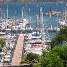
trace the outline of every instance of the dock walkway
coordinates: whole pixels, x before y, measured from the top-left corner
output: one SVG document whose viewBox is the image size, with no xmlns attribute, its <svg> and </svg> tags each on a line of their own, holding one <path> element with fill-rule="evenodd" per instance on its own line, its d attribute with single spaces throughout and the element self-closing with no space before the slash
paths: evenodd
<svg viewBox="0 0 67 67">
<path fill-rule="evenodd" d="M 17 44 L 15 49 L 14 54 L 12 60 L 11 65 L 19 65 L 21 61 L 22 55 L 23 46 L 24 38 L 23 34 L 20 34 L 18 38 Z"/>
</svg>

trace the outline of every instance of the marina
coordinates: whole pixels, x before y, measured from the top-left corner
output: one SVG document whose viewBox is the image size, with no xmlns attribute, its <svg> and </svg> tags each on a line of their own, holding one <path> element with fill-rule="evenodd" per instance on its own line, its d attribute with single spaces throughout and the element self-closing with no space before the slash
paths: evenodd
<svg viewBox="0 0 67 67">
<path fill-rule="evenodd" d="M 48 2 L 47 4 L 43 3 L 33 3 L 23 4 L 19 3 L 21 4 L 4 4 L 4 7 L 3 4 L 0 4 L 1 7 L 0 8 L 1 8 L 0 13 L 0 38 L 4 39 L 6 43 L 5 44 L 3 48 L 2 47 L 2 52 L 0 52 L 0 65 L 19 65 L 21 62 L 21 58 L 27 55 L 27 54 L 32 52 L 33 53 L 40 55 L 42 55 L 42 51 L 45 50 L 47 53 L 49 48 L 50 49 L 50 47 L 48 45 L 48 43 L 50 43 L 53 37 L 54 38 L 56 36 L 56 32 L 60 31 L 61 28 L 65 26 L 67 26 L 67 17 L 66 17 L 61 20 L 60 21 L 61 17 L 56 15 L 62 13 L 63 11 L 63 7 L 66 7 L 66 4 L 62 3 L 63 4 L 58 4 L 59 5 L 58 8 L 56 8 L 57 4 L 54 3 L 54 4 L 50 4 L 49 2 L 49 6 L 50 5 L 48 9 L 47 10 L 45 6 L 48 6 Z M 54 5 L 53 11 L 54 11 L 53 14 L 48 16 L 47 11 L 48 13 L 50 9 L 50 6 L 53 6 Z M 59 7 L 59 11 L 57 11 L 54 9 L 58 9 Z M 47 15 L 46 15 L 44 15 L 45 11 Z M 65 11 L 66 12 L 67 12 L 66 8 Z M 51 15 L 55 15 L 57 16 L 53 16 Z M 33 6 L 34 8 L 31 7 Z M 4 12 L 3 14 L 1 13 Z M 61 10 L 60 8 L 61 6 Z M 11 11 L 12 9 L 12 13 Z M 62 17 L 64 17 L 63 15 Z"/>
<path fill-rule="evenodd" d="M 16 40 L 17 42 L 16 38 L 17 38 L 15 35 L 7 34 L 8 35 L 4 34 L 2 35 L 0 35 L 1 38 L 5 39 L 6 42 L 3 48 L 2 47 L 2 52 L 0 52 L 0 58 L 1 60 L 0 65 L 7 65 L 7 63 L 10 64 L 12 60 L 14 50 L 16 45 Z"/>
</svg>

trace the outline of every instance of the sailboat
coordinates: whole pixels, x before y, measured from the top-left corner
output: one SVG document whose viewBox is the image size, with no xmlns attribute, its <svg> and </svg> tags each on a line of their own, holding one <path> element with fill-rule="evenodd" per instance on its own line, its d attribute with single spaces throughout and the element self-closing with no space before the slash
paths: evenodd
<svg viewBox="0 0 67 67">
<path fill-rule="evenodd" d="M 57 22 L 60 26 L 67 26 L 67 17 L 66 16 L 67 15 L 66 7 L 65 8 L 64 16 L 62 16 L 62 19 L 59 19 L 59 21 Z M 65 17 L 64 17 L 65 16 Z"/>
<path fill-rule="evenodd" d="M 33 31 L 30 35 L 29 33 L 28 39 L 28 43 L 25 49 L 25 50 L 27 53 L 30 52 L 35 53 L 41 55 L 42 53 L 42 51 L 44 48 L 45 50 L 47 45 L 45 43 L 45 38 L 44 34 L 45 36 L 44 29 L 43 17 L 42 6 L 40 9 L 40 19 L 39 17 L 37 14 L 36 17 L 36 31 Z M 41 26 L 40 30 L 39 32 L 38 24 L 39 20 L 38 22 L 39 18 L 40 20 Z"/>
</svg>

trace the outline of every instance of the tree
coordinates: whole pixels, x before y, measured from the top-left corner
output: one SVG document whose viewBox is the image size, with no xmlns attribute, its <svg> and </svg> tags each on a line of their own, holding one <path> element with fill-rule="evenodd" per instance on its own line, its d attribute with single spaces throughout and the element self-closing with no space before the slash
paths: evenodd
<svg viewBox="0 0 67 67">
<path fill-rule="evenodd" d="M 42 57 L 40 62 L 39 67 L 63 67 L 63 62 L 61 58 L 54 52 L 51 52 L 51 51 L 47 54 L 45 54 L 47 55 Z"/>
<path fill-rule="evenodd" d="M 4 39 L 0 39 L 0 52 L 1 52 L 3 47 L 5 44 L 5 40 Z"/>
<path fill-rule="evenodd" d="M 39 58 L 38 54 L 30 53 L 28 53 L 24 58 L 23 60 L 23 57 L 21 63 L 24 63 L 22 62 L 27 63 L 37 63 L 39 59 Z"/>
<path fill-rule="evenodd" d="M 54 39 L 52 39 L 51 44 L 50 42 L 51 48 L 52 48 L 56 46 L 62 46 L 63 42 L 66 41 L 67 41 L 67 26 L 66 26 L 60 30 Z"/>
<path fill-rule="evenodd" d="M 52 50 L 52 52 L 54 52 L 58 54 L 59 57 L 60 55 L 60 57 L 63 61 L 63 63 L 64 67 L 66 67 L 67 61 L 67 46 L 62 46 L 64 47 L 57 46 L 59 47 L 54 47 Z"/>
<path fill-rule="evenodd" d="M 4 39 L 0 39 L 0 45 L 2 48 L 5 44 L 5 40 Z"/>
<path fill-rule="evenodd" d="M 66 67 L 67 59 L 67 46 L 60 46 L 62 47 L 58 46 L 55 46 L 53 49 L 44 55 L 43 54 L 40 60 L 40 64 L 37 64 L 37 67 Z"/>
<path fill-rule="evenodd" d="M 62 47 L 58 46 L 59 47 L 54 47 L 52 50 L 52 52 L 54 52 L 58 54 L 58 57 L 59 55 L 62 60 L 66 60 L 67 62 L 67 46 Z"/>
<path fill-rule="evenodd" d="M 42 58 L 40 59 L 40 63 L 39 66 L 37 65 L 37 67 L 64 67 L 65 66 L 66 67 L 66 61 L 67 61 L 67 46 L 64 46 L 64 42 L 67 42 L 67 27 L 64 27 L 63 29 L 60 30 L 55 38 L 51 41 L 50 45 L 51 45 L 52 50 L 45 54 L 43 54 Z M 43 53 L 44 53 L 44 52 Z"/>
</svg>

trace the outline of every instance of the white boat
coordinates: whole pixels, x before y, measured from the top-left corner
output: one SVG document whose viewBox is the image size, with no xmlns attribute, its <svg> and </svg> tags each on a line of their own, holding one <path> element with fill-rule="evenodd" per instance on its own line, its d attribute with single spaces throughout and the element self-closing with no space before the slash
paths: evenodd
<svg viewBox="0 0 67 67">
<path fill-rule="evenodd" d="M 67 26 L 67 20 L 60 20 L 56 23 L 58 23 L 62 26 Z"/>
<path fill-rule="evenodd" d="M 23 31 L 24 30 L 32 30 L 32 28 L 30 24 L 30 20 L 29 22 L 28 18 L 24 18 L 23 20 L 19 22 L 19 24 Z"/>
<path fill-rule="evenodd" d="M 66 9 L 67 5 L 65 8 L 65 10 L 61 19 L 61 20 L 58 21 L 57 23 L 58 23 L 62 26 L 67 26 L 67 13 Z M 64 18 L 64 16 L 65 16 L 65 17 Z"/>
<path fill-rule="evenodd" d="M 41 38 L 41 34 L 38 32 L 34 32 L 30 34 L 29 35 L 29 39 L 34 39 Z"/>
<path fill-rule="evenodd" d="M 0 35 L 5 35 L 7 33 L 5 32 L 0 32 Z"/>
<path fill-rule="evenodd" d="M 42 23 L 42 25 L 41 32 L 38 31 L 38 22 L 37 20 L 36 27 L 36 32 L 31 32 L 33 33 L 29 34 L 28 38 L 28 42 L 26 46 L 25 50 L 27 53 L 30 52 L 35 53 L 41 55 L 42 54 L 43 46 L 46 45 L 45 42 L 44 38 L 45 40 L 44 35 L 44 31 L 43 18 L 42 7 L 40 10 L 41 15 L 39 16 L 41 16 L 40 19 Z M 38 17 L 37 15 L 37 19 L 38 21 Z M 44 47 L 45 49 L 47 48 L 45 47 Z"/>
</svg>

